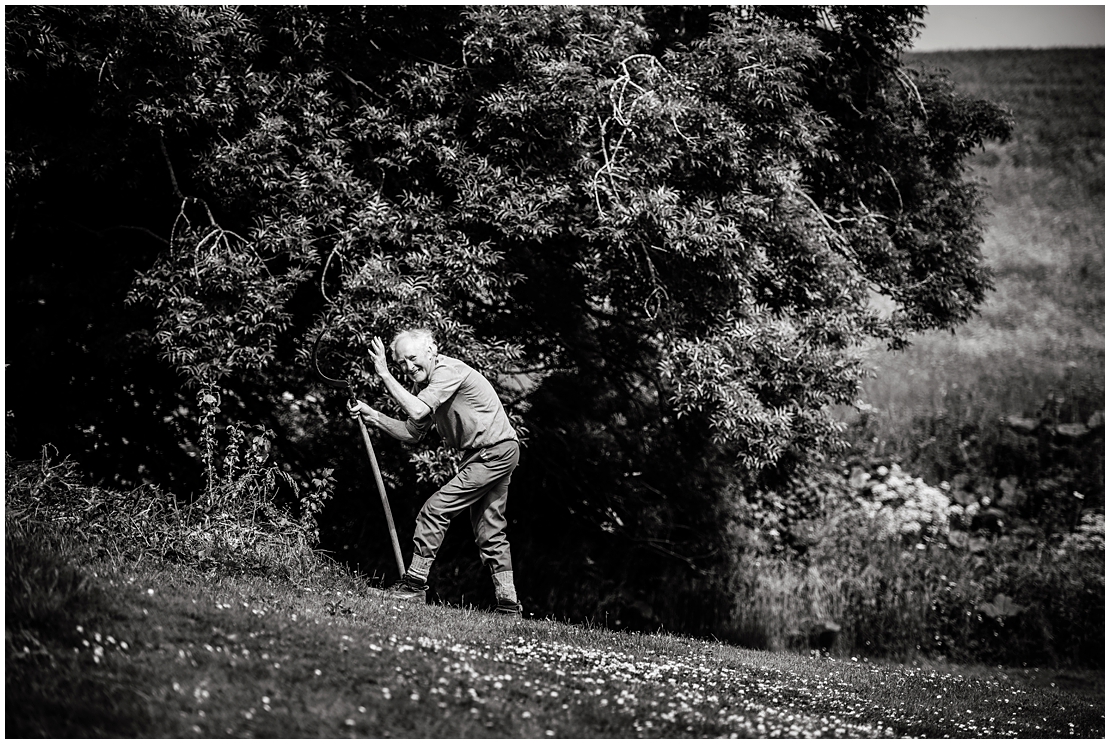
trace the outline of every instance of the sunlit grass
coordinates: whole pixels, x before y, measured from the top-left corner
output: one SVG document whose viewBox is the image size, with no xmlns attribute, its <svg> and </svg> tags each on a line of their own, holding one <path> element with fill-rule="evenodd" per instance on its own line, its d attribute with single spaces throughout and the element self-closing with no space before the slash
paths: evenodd
<svg viewBox="0 0 1110 744">
<path fill-rule="evenodd" d="M 263 579 L 206 576 L 179 567 L 90 567 L 90 586 L 110 601 L 88 605 L 58 631 L 28 630 L 8 644 L 8 735 L 22 736 L 263 737 L 547 738 L 648 737 L 927 737 L 1102 736 L 1102 706 L 1092 698 L 952 671 L 754 651 L 676 636 L 619 633 L 542 619 L 514 620 L 472 609 L 399 603 L 341 573 L 299 586 Z"/>
<path fill-rule="evenodd" d="M 896 354 L 875 348 L 867 357 L 877 376 L 865 384 L 862 397 L 890 417 L 887 431 L 896 432 L 915 416 L 949 411 L 952 391 L 971 392 L 988 416 L 1032 415 L 1050 394 L 1074 394 L 1082 398 L 1076 421 L 1102 408 L 1104 367 L 1103 278 L 1101 228 L 1097 244 L 1090 241 L 1077 257 L 1076 238 L 1068 239 L 1057 214 L 1049 236 L 1030 238 L 1022 222 L 1046 218 L 1027 212 L 992 217 L 984 250 L 997 275 L 995 291 L 988 295 L 979 315 L 953 333 L 933 333 L 916 336 L 910 349 Z M 1084 230 L 1095 230 L 1096 216 L 1087 213 Z"/>
<path fill-rule="evenodd" d="M 918 415 L 963 414 L 972 409 L 983 411 L 983 423 L 996 423 L 999 417 L 1010 415 L 1034 415 L 1050 395 L 1065 395 L 1072 401 L 1071 420 L 1082 421 L 1101 408 L 1104 370 L 1104 356 L 1083 339 L 1072 341 L 1025 327 L 1004 331 L 994 329 L 980 333 L 972 326 L 956 337 L 936 335 L 921 337 L 910 350 L 893 354 L 885 351 L 871 352 L 870 359 L 878 377 L 866 384 L 863 398 L 889 418 L 889 431 L 910 433 L 904 426 Z"/>
</svg>

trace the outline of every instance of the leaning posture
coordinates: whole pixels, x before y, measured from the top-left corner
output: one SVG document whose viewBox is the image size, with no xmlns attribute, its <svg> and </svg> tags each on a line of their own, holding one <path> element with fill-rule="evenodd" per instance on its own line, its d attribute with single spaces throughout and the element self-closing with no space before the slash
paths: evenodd
<svg viewBox="0 0 1110 744">
<path fill-rule="evenodd" d="M 348 405 L 350 412 L 402 442 L 417 442 L 434 427 L 447 445 L 464 452 L 464 459 L 459 472 L 424 503 L 416 519 L 413 557 L 402 579 L 389 589 L 397 598 L 425 600 L 429 573 L 452 518 L 468 508 L 474 535 L 483 562 L 491 571 L 499 613 L 520 615 L 521 609 L 516 593 L 505 516 L 510 478 L 519 461 L 519 440 L 493 387 L 480 373 L 461 361 L 438 353 L 432 333 L 422 328 L 398 332 L 391 345 L 394 360 L 415 385 L 415 394 L 404 387 L 389 371 L 384 343 L 375 337 L 369 349 L 374 369 L 408 418 L 402 421 L 386 416 L 360 400 Z"/>
</svg>

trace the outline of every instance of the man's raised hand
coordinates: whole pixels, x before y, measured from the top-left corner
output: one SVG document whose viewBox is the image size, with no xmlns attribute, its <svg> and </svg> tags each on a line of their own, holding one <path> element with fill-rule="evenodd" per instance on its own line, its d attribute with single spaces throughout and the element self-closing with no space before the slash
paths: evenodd
<svg viewBox="0 0 1110 744">
<path fill-rule="evenodd" d="M 388 365 L 388 361 L 384 344 L 379 337 L 373 337 L 369 350 L 372 362 L 379 377 L 384 377 L 389 374 Z"/>
</svg>

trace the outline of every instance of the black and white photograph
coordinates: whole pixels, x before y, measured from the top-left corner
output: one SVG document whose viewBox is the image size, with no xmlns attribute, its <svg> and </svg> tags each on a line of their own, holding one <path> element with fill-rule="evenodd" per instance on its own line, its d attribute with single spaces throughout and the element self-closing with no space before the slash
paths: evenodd
<svg viewBox="0 0 1110 744">
<path fill-rule="evenodd" d="M 734 738 L 1105 739 L 1105 5 L 165 5 L 9 4 L 4 7 L 5 256 L 4 393 L 5 737 L 17 739 L 615 739 Z"/>
</svg>

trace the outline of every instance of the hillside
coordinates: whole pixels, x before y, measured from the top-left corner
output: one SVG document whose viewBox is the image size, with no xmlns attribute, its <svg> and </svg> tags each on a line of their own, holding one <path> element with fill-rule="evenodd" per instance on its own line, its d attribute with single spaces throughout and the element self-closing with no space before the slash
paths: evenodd
<svg viewBox="0 0 1110 744">
<path fill-rule="evenodd" d="M 871 453 L 808 485 L 815 497 L 795 516 L 800 556 L 735 554 L 733 626 L 764 648 L 781 649 L 813 620 L 840 627 L 840 636 L 824 651 L 774 653 L 664 633 L 611 632 L 617 622 L 596 602 L 602 624 L 568 625 L 561 615 L 512 621 L 474 608 L 472 594 L 452 605 L 400 606 L 319 550 L 318 494 L 303 494 L 299 514 L 277 502 L 274 471 L 263 457 L 209 470 L 209 488 L 192 501 L 147 485 L 126 493 L 82 484 L 73 462 L 6 462 L 6 734 L 30 737 L 703 737 L 757 736 L 928 737 L 1104 737 L 1103 658 L 1104 590 L 1102 423 L 1104 355 L 1103 54 L 1061 51 L 914 55 L 914 64 L 948 68 L 965 91 L 1010 106 L 1017 122 L 1012 142 L 989 145 L 969 166 L 990 190 L 984 250 L 995 271 L 996 289 L 976 319 L 953 335 L 924 335 L 904 354 L 872 353 L 878 375 L 862 392 L 872 409 L 855 432 Z M 1016 435 L 1003 424 L 1009 416 L 1080 427 L 1084 440 Z M 918 530 L 877 537 L 875 513 L 892 507 Z M 977 507 L 996 498 L 1009 527 L 986 525 Z M 667 601 L 687 602 L 675 581 L 652 576 Z M 773 494 L 767 514 L 787 514 L 789 494 Z M 467 534 L 452 532 L 476 567 Z M 1057 531 L 1030 524 L 1047 513 Z M 576 580 L 569 563 L 547 567 Z M 528 578 L 542 587 L 545 576 L 532 567 Z M 776 530 L 760 524 L 751 542 Z M 1049 670 L 1046 663 L 1095 667 Z M 542 523 L 538 534 L 564 535 Z M 973 659 L 991 666 L 954 666 Z"/>
<path fill-rule="evenodd" d="M 858 654 L 836 658 L 825 653 L 774 653 L 667 634 L 617 632 L 593 625 L 572 625 L 550 617 L 508 618 L 471 607 L 398 603 L 305 543 L 313 524 L 292 525 L 268 510 L 257 491 L 238 501 L 225 493 L 206 510 L 167 510 L 158 494 L 145 489 L 124 493 L 81 485 L 72 463 L 44 460 L 36 463 L 9 462 L 5 498 L 5 734 L 14 737 L 400 737 L 404 738 L 793 737 L 1100 737 L 1105 731 L 1102 672 L 883 662 Z"/>
<path fill-rule="evenodd" d="M 907 55 L 912 67 L 946 69 L 960 92 L 999 103 L 1012 111 L 1015 124 L 1010 142 L 989 144 L 971 160 L 969 174 L 987 187 L 984 253 L 995 275 L 995 287 L 976 318 L 953 334 L 921 334 L 909 351 L 898 355 L 876 349 L 870 357 L 879 374 L 864 387 L 862 399 L 879 409 L 877 435 L 886 448 L 938 480 L 953 476 L 953 462 L 991 464 L 990 426 L 1005 415 L 1050 416 L 1061 422 L 1084 422 L 1104 407 L 1104 51 L 1100 50 L 991 51 Z M 928 421 L 947 416 L 946 432 L 968 425 L 983 446 L 981 453 L 958 454 L 961 439 L 930 441 Z"/>
<path fill-rule="evenodd" d="M 1104 49 L 1055 49 L 1051 50 L 998 50 L 922 53 L 906 55 L 912 66 L 945 69 L 959 90 L 965 94 L 1001 103 L 1012 111 L 1017 125 L 1011 141 L 998 156 L 1009 157 L 1015 167 L 1044 169 L 1075 181 L 1072 185 L 1089 191 L 1089 196 L 1101 198 L 1103 190 Z M 977 164 L 981 167 L 999 163 L 997 156 L 989 154 L 979 158 Z M 1006 202 L 1007 193 L 995 193 L 996 200 Z"/>
<path fill-rule="evenodd" d="M 14 737 L 348 737 L 399 738 L 800 737 L 1101 737 L 1105 731 L 1097 675 L 1076 676 L 1033 669 L 940 668 L 745 650 L 715 642 L 665 635 L 621 633 L 542 619 L 513 620 L 475 609 L 400 604 L 345 574 L 322 568 L 298 581 L 194 571 L 159 562 L 94 561 L 56 573 L 58 559 L 24 542 L 17 547 L 37 555 L 40 571 L 9 582 L 5 733 Z"/>
<path fill-rule="evenodd" d="M 998 102 L 1012 111 L 1016 125 L 1010 142 L 990 144 L 971 161 L 971 175 L 984 180 L 990 191 L 985 253 L 996 272 L 1000 295 L 1018 285 L 1060 305 L 1063 314 L 1074 319 L 1075 340 L 1100 346 L 1103 328 L 1105 147 L 1104 140 L 1104 54 L 1102 50 L 1052 50 L 1012 52 L 942 53 L 916 56 L 918 66 L 946 69 L 961 92 Z M 983 311 L 994 326 L 1005 328 L 1002 316 L 1020 320 L 1022 307 L 1004 307 L 992 302 Z"/>
</svg>

